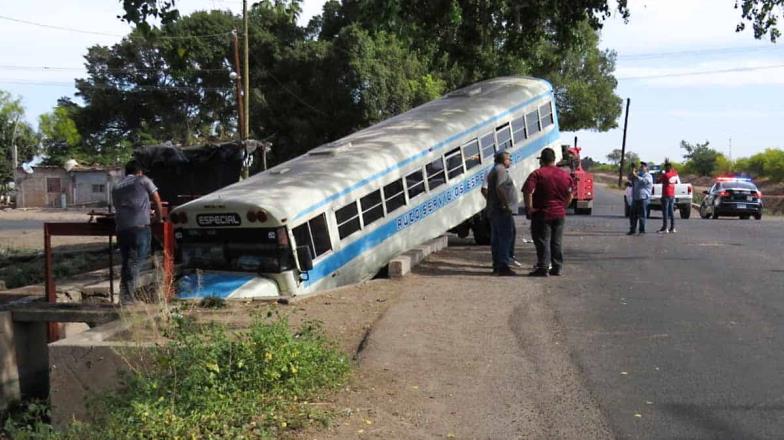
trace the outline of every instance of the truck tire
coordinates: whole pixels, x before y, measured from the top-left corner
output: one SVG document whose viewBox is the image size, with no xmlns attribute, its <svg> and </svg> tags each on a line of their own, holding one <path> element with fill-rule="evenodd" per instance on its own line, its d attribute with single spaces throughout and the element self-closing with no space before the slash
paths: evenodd
<svg viewBox="0 0 784 440">
<path fill-rule="evenodd" d="M 690 204 L 688 205 L 683 205 L 679 207 L 680 215 L 681 219 L 689 219 L 691 211 L 691 206 Z"/>
<path fill-rule="evenodd" d="M 491 237 L 490 224 L 487 218 L 482 215 L 477 215 L 472 223 L 472 227 L 471 228 L 473 233 L 474 239 L 477 245 L 489 245 L 491 241 Z"/>
</svg>

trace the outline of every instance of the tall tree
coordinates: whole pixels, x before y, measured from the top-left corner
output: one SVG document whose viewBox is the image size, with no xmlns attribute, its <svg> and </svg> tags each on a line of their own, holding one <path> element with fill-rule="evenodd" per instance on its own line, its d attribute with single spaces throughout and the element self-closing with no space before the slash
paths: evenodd
<svg viewBox="0 0 784 440">
<path fill-rule="evenodd" d="M 709 147 L 709 141 L 706 140 L 704 143 L 699 143 L 691 144 L 682 139 L 680 147 L 687 152 L 682 156 L 688 160 L 687 167 L 693 170 L 701 176 L 708 176 L 712 174 L 716 168 L 718 159 L 720 155 L 719 152 Z"/>
<path fill-rule="evenodd" d="M 0 90 L 0 184 L 13 180 L 14 172 L 12 165 L 12 154 L 13 146 L 16 145 L 19 164 L 31 160 L 38 151 L 38 140 L 32 127 L 25 120 L 25 111 L 19 99 L 14 97 L 8 92 Z"/>
<path fill-rule="evenodd" d="M 42 146 L 47 156 L 47 164 L 61 165 L 69 159 L 76 159 L 80 162 L 93 162 L 90 154 L 82 149 L 82 139 L 72 115 L 78 109 L 67 101 L 62 101 L 50 112 L 39 116 L 39 130 Z"/>
<path fill-rule="evenodd" d="M 88 77 L 76 81 L 79 96 L 86 103 L 73 117 L 86 142 L 99 153 L 109 156 L 127 153 L 127 145 L 167 141 L 187 143 L 213 136 L 227 136 L 236 130 L 235 94 L 229 74 L 233 69 L 231 59 L 230 31 L 238 26 L 238 18 L 227 12 L 213 11 L 196 13 L 145 33 L 135 31 L 112 47 L 92 46 L 86 56 Z"/>
</svg>

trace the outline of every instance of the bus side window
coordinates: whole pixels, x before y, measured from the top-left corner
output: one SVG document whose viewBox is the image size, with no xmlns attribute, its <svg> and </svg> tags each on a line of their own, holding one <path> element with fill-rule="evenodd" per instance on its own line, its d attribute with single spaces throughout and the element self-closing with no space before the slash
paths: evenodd
<svg viewBox="0 0 784 440">
<path fill-rule="evenodd" d="M 377 220 L 384 217 L 384 209 L 381 194 L 381 190 L 376 190 L 361 198 L 360 202 L 362 210 L 363 223 L 365 227 Z"/>
<path fill-rule="evenodd" d="M 446 153 L 445 157 L 447 170 L 447 175 L 450 180 L 459 176 L 464 173 L 462 153 L 460 148 L 457 148 L 447 153 Z"/>
<path fill-rule="evenodd" d="M 386 207 L 387 214 L 394 212 L 397 209 L 406 205 L 405 191 L 402 178 L 384 186 L 383 191 Z"/>
<path fill-rule="evenodd" d="M 551 102 L 548 102 L 539 107 L 542 129 L 554 124 L 554 118 L 551 105 Z"/>
<path fill-rule="evenodd" d="M 443 157 L 439 157 L 426 165 L 426 169 L 428 185 L 429 190 L 432 191 L 433 189 L 446 183 L 445 176 L 444 168 Z"/>
<path fill-rule="evenodd" d="M 511 124 L 513 135 L 515 145 L 519 145 L 526 139 L 525 124 L 523 117 L 519 117 L 521 118 L 514 119 Z"/>
<path fill-rule="evenodd" d="M 494 133 L 490 133 L 480 138 L 480 145 L 482 156 L 483 161 L 487 161 L 488 159 L 492 161 L 495 153 L 495 144 Z"/>
<path fill-rule="evenodd" d="M 539 118 L 538 111 L 534 110 L 526 115 L 526 123 L 528 136 L 533 136 L 541 130 L 539 123 Z"/>
<path fill-rule="evenodd" d="M 297 246 L 304 246 L 306 245 L 310 248 L 311 256 L 315 256 L 315 250 L 309 229 L 308 222 L 306 222 L 292 229 L 294 237 Z"/>
<path fill-rule="evenodd" d="M 347 237 L 361 228 L 358 209 L 356 200 L 335 211 L 336 220 L 338 227 L 339 236 L 341 240 Z"/>
<path fill-rule="evenodd" d="M 315 251 L 314 256 L 317 257 L 331 250 L 331 242 L 325 214 L 323 213 L 311 219 L 308 223 L 312 238 Z"/>
<path fill-rule="evenodd" d="M 406 183 L 408 190 L 408 194 L 409 200 L 413 200 L 417 196 L 425 192 L 426 191 L 424 183 L 424 179 L 422 170 L 420 169 L 409 174 L 406 178 Z"/>
<path fill-rule="evenodd" d="M 324 213 L 314 217 L 307 222 L 298 226 L 293 229 L 293 234 L 298 246 L 307 245 L 310 249 L 311 255 L 315 258 L 331 250 L 331 246 L 328 228 L 327 229 L 326 217 Z"/>
<path fill-rule="evenodd" d="M 467 171 L 481 164 L 481 159 L 479 153 L 479 144 L 477 140 L 473 140 L 463 146 L 463 155 L 465 159 L 465 165 Z"/>
<path fill-rule="evenodd" d="M 499 152 L 504 151 L 512 147 L 512 141 L 510 128 L 508 123 L 502 126 L 497 128 L 496 131 L 498 150 Z"/>
</svg>

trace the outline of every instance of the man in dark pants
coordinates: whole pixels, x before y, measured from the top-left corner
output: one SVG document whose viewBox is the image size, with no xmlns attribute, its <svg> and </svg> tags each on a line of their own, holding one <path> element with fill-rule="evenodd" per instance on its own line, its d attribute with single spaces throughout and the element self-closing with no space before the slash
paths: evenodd
<svg viewBox="0 0 784 440">
<path fill-rule="evenodd" d="M 493 264 L 493 273 L 502 276 L 513 276 L 517 274 L 509 268 L 511 261 L 510 248 L 513 244 L 515 228 L 512 214 L 513 208 L 517 203 L 517 196 L 515 187 L 508 169 L 512 163 L 509 153 L 501 152 L 495 155 L 495 165 L 487 177 L 488 188 L 486 197 L 487 201 L 486 211 L 491 223 L 491 249 Z"/>
<path fill-rule="evenodd" d="M 561 276 L 563 264 L 562 247 L 562 241 L 566 210 L 572 199 L 573 182 L 569 173 L 555 166 L 555 152 L 550 148 L 544 148 L 539 158 L 540 168 L 530 174 L 522 188 L 526 210 L 526 215 L 531 221 L 531 233 L 536 248 L 537 258 L 537 264 L 529 276 L 538 276 L 545 277 L 549 275 Z"/>
<path fill-rule="evenodd" d="M 160 221 L 162 209 L 161 200 L 154 184 L 149 178 L 143 175 L 141 166 L 137 161 L 133 160 L 126 164 L 125 170 L 126 176 L 114 185 L 112 192 L 112 198 L 116 211 L 115 217 L 117 237 L 122 260 L 121 279 L 121 299 L 123 304 L 132 304 L 135 300 L 135 294 L 139 287 L 138 280 L 140 268 L 145 264 L 149 256 L 151 243 L 150 218 L 150 198 L 154 202 L 155 222 Z"/>
<path fill-rule="evenodd" d="M 645 229 L 649 203 L 653 187 L 653 182 L 652 177 L 648 171 L 647 162 L 640 162 L 640 169 L 633 168 L 632 172 L 629 177 L 632 187 L 632 204 L 630 212 L 630 229 L 627 235 L 635 235 L 639 224 L 639 234 L 641 235 L 646 233 Z"/>
</svg>

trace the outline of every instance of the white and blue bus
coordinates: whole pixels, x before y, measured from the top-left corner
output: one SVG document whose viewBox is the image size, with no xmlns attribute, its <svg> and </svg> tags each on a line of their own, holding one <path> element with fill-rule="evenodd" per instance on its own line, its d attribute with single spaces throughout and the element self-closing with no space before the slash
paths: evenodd
<svg viewBox="0 0 784 440">
<path fill-rule="evenodd" d="M 560 140 L 552 86 L 544 80 L 527 77 L 503 77 L 474 84 L 304 154 L 247 179 L 175 208 L 170 217 L 175 226 L 176 250 L 183 271 L 177 287 L 180 299 L 214 296 L 230 299 L 263 298 L 301 295 L 370 279 L 394 257 L 461 225 L 479 228 L 475 220 L 486 205 L 480 189 L 498 151 L 509 151 L 512 158 L 511 174 L 518 185 L 538 166 L 537 156 L 544 147 L 554 147 Z"/>
</svg>

